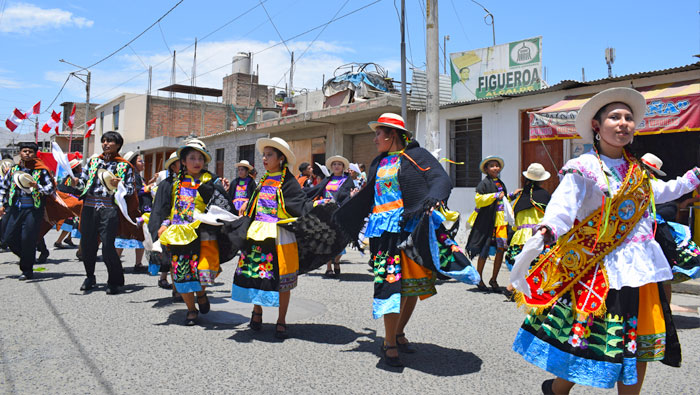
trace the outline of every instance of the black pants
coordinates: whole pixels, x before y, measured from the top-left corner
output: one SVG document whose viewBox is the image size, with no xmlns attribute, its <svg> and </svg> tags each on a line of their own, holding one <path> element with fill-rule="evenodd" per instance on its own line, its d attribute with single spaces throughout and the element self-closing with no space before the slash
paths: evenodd
<svg viewBox="0 0 700 395">
<path fill-rule="evenodd" d="M 33 267 L 36 261 L 36 249 L 40 225 L 43 218 L 44 208 L 20 208 L 16 206 L 12 206 L 6 214 L 7 218 L 6 226 L 4 234 L 4 243 L 8 245 L 12 252 L 20 258 L 20 270 L 30 278 L 33 274 Z"/>
<path fill-rule="evenodd" d="M 82 208 L 81 219 L 81 239 L 80 243 L 82 251 L 83 261 L 87 277 L 94 278 L 97 251 L 98 247 L 98 236 L 102 243 L 102 255 L 108 271 L 108 279 L 107 284 L 114 286 L 124 286 L 124 275 L 121 262 L 115 248 L 115 240 L 119 225 L 118 210 L 116 206 L 95 208 L 86 206 Z"/>
</svg>

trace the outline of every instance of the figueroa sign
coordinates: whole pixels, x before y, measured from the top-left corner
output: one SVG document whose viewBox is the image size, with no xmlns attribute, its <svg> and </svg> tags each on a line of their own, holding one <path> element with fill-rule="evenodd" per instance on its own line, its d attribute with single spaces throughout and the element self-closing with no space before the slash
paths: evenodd
<svg viewBox="0 0 700 395">
<path fill-rule="evenodd" d="M 486 98 L 535 90 L 541 87 L 542 64 L 541 59 L 541 37 L 537 37 L 515 42 L 464 52 L 450 54 L 450 60 L 452 95 L 452 101 L 465 101 Z"/>
</svg>

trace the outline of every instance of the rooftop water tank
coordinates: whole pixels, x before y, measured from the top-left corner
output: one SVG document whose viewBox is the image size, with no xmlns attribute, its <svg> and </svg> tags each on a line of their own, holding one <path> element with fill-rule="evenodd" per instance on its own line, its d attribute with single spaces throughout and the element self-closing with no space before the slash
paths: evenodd
<svg viewBox="0 0 700 395">
<path fill-rule="evenodd" d="M 240 52 L 233 57 L 232 68 L 232 73 L 238 73 L 251 74 L 251 54 L 244 52 Z"/>
</svg>

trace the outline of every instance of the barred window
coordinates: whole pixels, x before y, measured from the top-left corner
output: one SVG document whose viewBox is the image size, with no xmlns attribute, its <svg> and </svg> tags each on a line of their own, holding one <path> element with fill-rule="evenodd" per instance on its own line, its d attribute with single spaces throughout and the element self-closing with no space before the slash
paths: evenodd
<svg viewBox="0 0 700 395">
<path fill-rule="evenodd" d="M 238 147 L 238 161 L 247 160 L 251 166 L 255 167 L 255 145 L 254 144 L 250 145 L 242 145 Z"/>
<path fill-rule="evenodd" d="M 216 157 L 215 158 L 215 164 L 216 170 L 215 168 L 215 173 L 220 176 L 223 176 L 224 172 L 224 164 L 225 152 L 223 148 L 218 148 L 215 152 Z"/>
<path fill-rule="evenodd" d="M 450 165 L 450 175 L 455 187 L 476 187 L 481 179 L 481 173 L 479 169 L 482 153 L 482 116 L 473 118 L 453 120 L 449 121 L 450 139 L 450 155 L 453 160 L 457 162 L 464 162 L 464 165 Z"/>
</svg>

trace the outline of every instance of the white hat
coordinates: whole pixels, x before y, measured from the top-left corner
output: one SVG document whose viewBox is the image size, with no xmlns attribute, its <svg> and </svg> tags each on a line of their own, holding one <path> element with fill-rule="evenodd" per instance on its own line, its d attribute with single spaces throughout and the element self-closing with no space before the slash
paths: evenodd
<svg viewBox="0 0 700 395">
<path fill-rule="evenodd" d="M 11 160 L 13 159 L 3 159 L 0 163 L 0 174 L 4 175 L 15 165 L 14 161 Z"/>
<path fill-rule="evenodd" d="M 34 182 L 33 177 L 29 174 L 23 171 L 15 171 L 13 174 L 13 181 L 17 187 L 18 187 L 22 190 L 27 193 L 32 193 L 32 188 L 29 183 Z"/>
<path fill-rule="evenodd" d="M 631 88 L 618 87 L 607 89 L 595 95 L 584 104 L 579 111 L 576 117 L 575 124 L 577 132 L 586 143 L 592 143 L 594 134 L 592 127 L 592 122 L 593 118 L 598 111 L 605 106 L 611 103 L 620 102 L 625 104 L 630 107 L 636 124 L 639 124 L 643 119 L 646 109 L 646 101 L 642 94 Z"/>
<path fill-rule="evenodd" d="M 380 126 L 384 126 L 401 130 L 407 134 L 409 138 L 412 138 L 412 133 L 406 129 L 404 119 L 400 115 L 392 113 L 384 113 L 379 117 L 377 121 L 372 121 L 368 123 L 369 127 L 374 131 L 376 131 L 376 128 Z"/>
<path fill-rule="evenodd" d="M 663 165 L 662 160 L 653 154 L 647 153 L 642 156 L 641 161 L 644 165 L 648 166 L 653 172 L 660 176 L 666 176 L 667 174 L 660 169 Z"/>
<path fill-rule="evenodd" d="M 482 173 L 486 174 L 484 167 L 489 161 L 495 161 L 499 163 L 502 171 L 504 167 L 504 162 L 502 158 L 496 156 L 490 155 L 481 160 L 479 167 Z"/>
<path fill-rule="evenodd" d="M 105 169 L 102 168 L 97 170 L 97 174 L 96 175 L 104 187 L 108 189 L 108 190 L 112 192 L 116 190 L 117 188 L 118 187 L 111 185 L 111 180 L 117 178 L 114 174 L 109 171 Z"/>
<path fill-rule="evenodd" d="M 296 158 L 289 145 L 286 141 L 281 138 L 277 137 L 270 138 L 261 138 L 256 141 L 256 147 L 261 154 L 265 147 L 270 147 L 275 148 L 282 152 L 286 158 L 290 169 L 294 169 L 296 162 Z"/>
<path fill-rule="evenodd" d="M 361 174 L 361 170 L 358 164 L 356 163 L 350 163 L 349 165 L 349 169 L 359 174 L 360 172 Z"/>
<path fill-rule="evenodd" d="M 178 148 L 176 152 L 178 157 L 182 159 L 181 156 L 181 151 L 186 148 L 192 148 L 198 151 L 203 155 L 205 159 L 205 163 L 209 163 L 211 160 L 211 156 L 207 150 L 206 146 L 201 140 L 197 139 L 192 139 L 185 141 L 185 145 Z"/>
<path fill-rule="evenodd" d="M 250 165 L 249 161 L 245 160 L 241 160 L 241 161 L 235 164 L 234 166 L 237 170 L 238 167 L 245 167 L 249 170 L 250 170 L 254 167 L 251 165 Z"/>
<path fill-rule="evenodd" d="M 528 179 L 534 181 L 544 181 L 550 178 L 551 174 L 547 171 L 545 169 L 540 163 L 534 162 L 529 165 L 526 171 L 521 173 Z"/>
<path fill-rule="evenodd" d="M 171 153 L 167 160 L 164 163 L 164 170 L 168 170 L 170 166 L 174 163 L 179 159 L 178 152 L 176 151 L 172 153 Z"/>
<path fill-rule="evenodd" d="M 72 159 L 69 163 L 70 166 L 72 170 L 73 169 L 78 166 L 81 165 L 81 161 L 77 159 Z"/>
<path fill-rule="evenodd" d="M 131 161 L 138 153 L 134 151 L 128 151 L 123 157 L 126 161 L 131 162 Z"/>
<path fill-rule="evenodd" d="M 326 164 L 325 162 L 326 167 L 330 169 L 333 162 L 342 162 L 344 166 L 344 170 L 348 170 L 349 168 L 349 161 L 345 158 L 344 157 L 339 155 L 334 155 L 336 156 L 332 156 L 326 160 Z"/>
<path fill-rule="evenodd" d="M 330 172 L 326 166 L 321 164 L 317 162 L 314 162 L 318 167 L 324 175 L 326 177 L 330 177 Z"/>
</svg>

